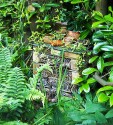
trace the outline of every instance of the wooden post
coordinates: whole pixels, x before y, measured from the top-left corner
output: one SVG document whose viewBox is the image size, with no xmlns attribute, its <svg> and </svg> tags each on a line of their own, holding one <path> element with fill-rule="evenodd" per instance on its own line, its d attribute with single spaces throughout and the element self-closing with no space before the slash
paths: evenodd
<svg viewBox="0 0 113 125">
<path fill-rule="evenodd" d="M 40 60 L 38 56 L 38 52 L 34 51 L 33 54 L 33 74 L 36 74 L 37 72 L 38 64 Z"/>
<path fill-rule="evenodd" d="M 100 0 L 96 2 L 96 11 L 98 11 L 102 13 L 104 15 L 108 14 L 107 13 L 108 8 L 107 4 L 108 2 L 107 1 L 109 0 Z"/>
<path fill-rule="evenodd" d="M 75 77 L 79 77 L 78 67 L 77 66 L 78 60 L 74 59 L 71 59 L 71 63 L 72 75 L 72 81 L 73 81 Z"/>
</svg>

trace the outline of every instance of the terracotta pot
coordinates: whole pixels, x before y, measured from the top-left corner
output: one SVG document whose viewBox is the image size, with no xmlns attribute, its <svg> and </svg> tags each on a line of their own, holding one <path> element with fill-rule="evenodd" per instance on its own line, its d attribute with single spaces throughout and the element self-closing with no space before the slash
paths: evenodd
<svg viewBox="0 0 113 125">
<path fill-rule="evenodd" d="M 64 37 L 64 40 L 65 46 L 69 45 L 73 42 L 74 38 L 70 36 L 66 36 L 68 37 Z"/>
<path fill-rule="evenodd" d="M 67 32 L 67 28 L 65 27 L 61 27 L 60 31 L 62 34 L 66 34 Z"/>
<path fill-rule="evenodd" d="M 53 37 L 52 35 L 47 35 L 43 37 L 43 41 L 46 43 L 50 44 Z"/>
<path fill-rule="evenodd" d="M 51 43 L 52 46 L 60 46 L 64 45 L 64 44 L 63 40 L 52 40 Z"/>
<path fill-rule="evenodd" d="M 68 31 L 67 37 L 68 36 L 75 38 L 74 39 L 74 40 L 78 40 L 78 39 L 80 36 L 80 32 Z"/>
</svg>

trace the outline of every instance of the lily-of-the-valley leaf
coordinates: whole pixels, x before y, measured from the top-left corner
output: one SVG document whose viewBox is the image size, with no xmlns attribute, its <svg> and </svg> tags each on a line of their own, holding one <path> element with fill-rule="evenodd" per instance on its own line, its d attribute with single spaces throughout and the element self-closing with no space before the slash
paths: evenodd
<svg viewBox="0 0 113 125">
<path fill-rule="evenodd" d="M 98 54 L 100 51 L 102 47 L 103 46 L 108 44 L 108 42 L 100 42 L 102 43 L 98 43 L 94 46 L 93 50 L 93 54 Z"/>
<path fill-rule="evenodd" d="M 83 81 L 84 79 L 81 77 L 76 77 L 78 78 L 74 78 L 74 81 L 73 79 L 72 84 L 77 84 Z"/>
<path fill-rule="evenodd" d="M 105 87 L 101 87 L 97 92 L 97 94 L 101 92 L 108 91 L 113 91 L 113 87 L 111 86 L 103 86 Z"/>
<path fill-rule="evenodd" d="M 89 63 L 93 63 L 98 57 L 99 56 L 93 56 L 93 57 L 89 59 Z"/>
<path fill-rule="evenodd" d="M 110 106 L 113 106 L 113 92 L 110 97 Z"/>
<path fill-rule="evenodd" d="M 98 97 L 98 102 L 105 102 L 109 100 L 109 97 L 103 92 L 101 92 Z"/>
<path fill-rule="evenodd" d="M 113 52 L 113 46 L 105 45 L 106 46 L 102 46 L 101 49 L 101 50 L 106 51 L 108 51 Z"/>
<path fill-rule="evenodd" d="M 97 68 L 100 72 L 101 74 L 103 72 L 104 66 L 104 59 L 101 57 L 100 56 L 97 62 Z"/>
<path fill-rule="evenodd" d="M 83 70 L 82 73 L 84 75 L 88 75 L 92 74 L 92 73 L 97 71 L 97 69 L 95 68 L 87 68 Z"/>
</svg>

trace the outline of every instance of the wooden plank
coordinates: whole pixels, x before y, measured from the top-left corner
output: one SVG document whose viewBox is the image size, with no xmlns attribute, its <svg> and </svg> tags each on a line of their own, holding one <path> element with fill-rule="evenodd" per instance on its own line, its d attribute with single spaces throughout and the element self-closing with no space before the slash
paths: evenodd
<svg viewBox="0 0 113 125">
<path fill-rule="evenodd" d="M 75 77 L 79 77 L 79 73 L 77 64 L 78 62 L 78 60 L 72 59 L 71 58 L 71 63 L 72 75 L 72 81 L 73 81 Z"/>
<path fill-rule="evenodd" d="M 34 48 L 33 57 L 33 74 L 36 74 L 37 72 L 37 68 L 39 67 L 38 64 L 40 60 L 38 56 L 38 52 L 34 51 L 36 50 Z"/>
<path fill-rule="evenodd" d="M 69 52 L 64 52 L 64 57 L 67 58 L 74 59 L 78 59 L 80 56 L 81 55 Z M 51 53 L 52 55 L 61 56 L 61 51 L 53 49 L 51 49 Z"/>
</svg>

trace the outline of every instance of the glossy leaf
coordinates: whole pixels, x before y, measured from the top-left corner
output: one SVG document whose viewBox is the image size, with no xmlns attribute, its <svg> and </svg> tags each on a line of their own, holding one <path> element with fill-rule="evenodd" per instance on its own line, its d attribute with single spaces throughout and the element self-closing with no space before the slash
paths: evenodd
<svg viewBox="0 0 113 125">
<path fill-rule="evenodd" d="M 110 72 L 109 81 L 112 82 L 113 82 L 113 67 Z"/>
<path fill-rule="evenodd" d="M 90 30 L 86 29 L 88 30 L 83 31 L 80 35 L 80 39 L 82 40 L 85 39 L 90 32 Z"/>
<path fill-rule="evenodd" d="M 79 88 L 79 92 L 82 93 L 83 91 L 83 87 L 81 85 Z"/>
<path fill-rule="evenodd" d="M 113 15 L 113 11 L 111 5 L 110 7 L 109 5 L 108 9 Z"/>
<path fill-rule="evenodd" d="M 77 4 L 82 3 L 88 0 L 72 0 L 71 4 Z"/>
<path fill-rule="evenodd" d="M 98 54 L 100 51 L 102 47 L 103 46 L 109 44 L 106 42 L 100 42 L 102 43 L 98 43 L 94 46 L 93 51 L 94 54 Z"/>
<path fill-rule="evenodd" d="M 96 71 L 98 70 L 94 68 L 88 68 L 82 71 L 82 73 L 83 75 L 87 75 L 91 74 Z"/>
<path fill-rule="evenodd" d="M 103 86 L 105 87 L 101 87 L 97 92 L 97 94 L 104 91 L 109 91 L 109 90 L 113 91 L 113 87 L 111 86 Z"/>
<path fill-rule="evenodd" d="M 101 50 L 105 51 L 109 51 L 113 52 L 113 46 L 111 46 L 105 45 L 107 46 L 103 46 L 102 45 Z"/>
<path fill-rule="evenodd" d="M 59 7 L 61 5 L 53 3 L 48 3 L 50 4 L 45 4 L 45 6 L 52 7 Z"/>
<path fill-rule="evenodd" d="M 103 20 L 95 22 L 92 24 L 92 28 L 96 28 L 97 27 L 105 21 Z"/>
<path fill-rule="evenodd" d="M 111 52 L 106 52 L 103 54 L 103 58 L 113 58 L 113 53 Z"/>
<path fill-rule="evenodd" d="M 74 81 L 73 79 L 72 84 L 77 84 L 83 81 L 84 79 L 81 77 L 77 77 L 79 78 L 74 78 Z"/>
<path fill-rule="evenodd" d="M 33 8 L 34 7 L 39 8 L 41 7 L 40 4 L 36 3 L 32 3 Z"/>
<path fill-rule="evenodd" d="M 113 62 L 108 62 L 104 63 L 104 65 L 105 67 L 110 66 L 112 66 L 113 64 Z"/>
<path fill-rule="evenodd" d="M 95 32 L 92 37 L 92 41 L 94 39 L 98 39 L 99 37 L 99 39 L 102 38 L 103 38 L 103 34 L 101 30 L 99 30 Z M 101 41 L 101 43 L 102 43 L 102 42 Z"/>
<path fill-rule="evenodd" d="M 84 92 L 88 93 L 90 90 L 90 86 L 87 84 L 83 84 L 82 87 L 84 91 Z"/>
<path fill-rule="evenodd" d="M 89 59 L 89 63 L 93 63 L 98 57 L 99 56 L 95 56 Z"/>
<path fill-rule="evenodd" d="M 110 97 L 110 106 L 113 106 L 113 92 Z"/>
<path fill-rule="evenodd" d="M 104 19 L 109 22 L 112 22 L 113 24 L 113 16 L 112 18 L 111 14 L 108 14 L 104 16 Z"/>
<path fill-rule="evenodd" d="M 97 20 L 102 20 L 103 18 L 103 17 L 102 13 L 98 11 L 94 11 L 93 14 L 94 18 Z"/>
<path fill-rule="evenodd" d="M 99 94 L 98 98 L 98 102 L 106 102 L 109 98 L 106 94 L 102 92 L 102 93 Z"/>
<path fill-rule="evenodd" d="M 98 61 L 97 62 L 97 68 L 102 74 L 104 67 L 104 61 L 102 57 L 99 57 Z"/>
<path fill-rule="evenodd" d="M 113 35 L 113 31 L 111 30 L 101 30 L 101 31 L 105 36 L 108 35 Z"/>
<path fill-rule="evenodd" d="M 72 0 L 64 0 L 64 2 L 70 2 Z"/>
<path fill-rule="evenodd" d="M 45 8 L 47 7 L 44 6 L 40 7 L 39 11 L 40 9 L 40 12 L 43 12 L 47 9 Z"/>
<path fill-rule="evenodd" d="M 93 78 L 89 78 L 87 81 L 87 84 L 91 84 L 96 82 L 97 81 Z"/>
<path fill-rule="evenodd" d="M 110 110 L 110 112 L 109 110 L 105 116 L 107 118 L 113 118 L 113 109 Z"/>
</svg>

